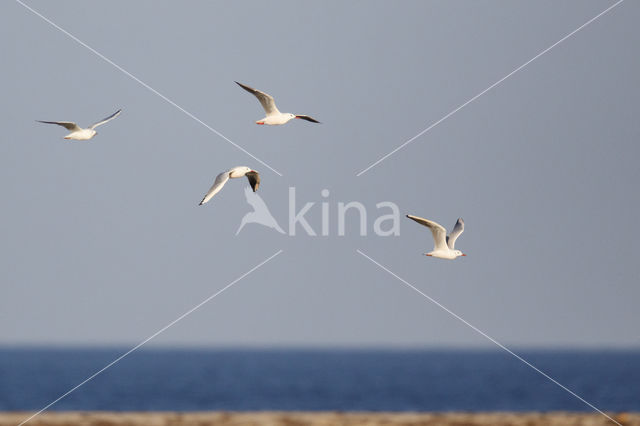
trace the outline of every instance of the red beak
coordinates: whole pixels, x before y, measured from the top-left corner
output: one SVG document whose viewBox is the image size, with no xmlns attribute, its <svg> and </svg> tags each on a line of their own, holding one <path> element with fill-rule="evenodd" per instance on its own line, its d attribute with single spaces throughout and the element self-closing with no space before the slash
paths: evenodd
<svg viewBox="0 0 640 426">
<path fill-rule="evenodd" d="M 461 256 L 465 256 L 467 255 L 463 253 L 462 255 L 461 253 Z"/>
</svg>

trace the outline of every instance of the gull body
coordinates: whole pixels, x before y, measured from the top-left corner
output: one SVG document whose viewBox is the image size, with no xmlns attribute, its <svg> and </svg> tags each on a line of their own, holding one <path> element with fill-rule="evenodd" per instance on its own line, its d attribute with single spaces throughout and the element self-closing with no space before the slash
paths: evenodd
<svg viewBox="0 0 640 426">
<path fill-rule="evenodd" d="M 464 230 L 464 222 L 462 218 L 458 219 L 451 233 L 448 236 L 445 228 L 439 224 L 433 221 L 412 215 L 407 215 L 407 217 L 429 228 L 432 234 L 434 241 L 434 250 L 424 255 L 428 256 L 451 260 L 461 256 L 467 256 L 459 250 L 455 250 L 455 243 L 457 239 Z"/>
<path fill-rule="evenodd" d="M 71 140 L 89 140 L 93 138 L 97 133 L 95 128 L 117 117 L 120 113 L 121 109 L 115 112 L 115 113 L 96 123 L 87 128 L 82 128 L 78 126 L 75 122 L 55 121 L 45 121 L 37 120 L 38 122 L 48 124 L 54 124 L 62 126 L 71 131 L 72 132 L 64 137 L 64 139 Z"/>
<path fill-rule="evenodd" d="M 254 193 L 257 190 L 260 184 L 260 177 L 258 172 L 245 166 L 238 166 L 221 173 L 217 176 L 213 184 L 202 200 L 198 205 L 202 205 L 206 203 L 216 194 L 222 189 L 229 179 L 240 178 L 246 176 Z"/>
<path fill-rule="evenodd" d="M 257 121 L 256 124 L 263 125 L 281 125 L 286 123 L 293 119 L 301 119 L 316 123 L 320 122 L 307 115 L 298 115 L 290 113 L 281 113 L 277 108 L 273 97 L 266 93 L 258 90 L 246 85 L 236 82 L 241 87 L 253 95 L 258 99 L 266 113 L 265 117 Z"/>
</svg>

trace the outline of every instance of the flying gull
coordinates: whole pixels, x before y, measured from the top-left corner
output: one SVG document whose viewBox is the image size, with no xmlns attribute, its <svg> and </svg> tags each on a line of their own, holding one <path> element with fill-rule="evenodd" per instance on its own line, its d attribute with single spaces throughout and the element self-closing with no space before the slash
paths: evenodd
<svg viewBox="0 0 640 426">
<path fill-rule="evenodd" d="M 433 236 L 434 242 L 434 250 L 424 255 L 445 259 L 453 260 L 460 256 L 467 256 L 459 250 L 455 250 L 455 242 L 464 230 L 464 222 L 462 218 L 458 219 L 451 233 L 448 236 L 445 228 L 439 224 L 433 221 L 412 215 L 407 215 L 407 217 L 429 228 Z"/>
<path fill-rule="evenodd" d="M 89 140 L 93 138 L 97 133 L 94 129 L 99 126 L 106 123 L 111 120 L 117 117 L 120 114 L 121 110 L 120 108 L 119 110 L 102 120 L 94 124 L 87 128 L 82 128 L 78 126 L 75 122 L 59 121 L 47 121 L 35 120 L 41 123 L 61 125 L 72 132 L 64 137 L 64 139 L 83 140 Z"/>
<path fill-rule="evenodd" d="M 257 121 L 256 124 L 263 125 L 280 125 L 285 124 L 294 118 L 301 119 L 316 123 L 321 123 L 308 115 L 297 115 L 289 113 L 282 113 L 277 109 L 273 96 L 243 84 L 236 81 L 238 85 L 250 93 L 251 93 L 258 99 L 266 113 L 265 117 Z"/>
<path fill-rule="evenodd" d="M 254 193 L 258 189 L 260 182 L 260 178 L 259 173 L 245 166 L 239 166 L 218 174 L 213 184 L 202 200 L 198 205 L 202 205 L 206 203 L 216 194 L 220 191 L 230 178 L 240 178 L 246 176 Z"/>
</svg>

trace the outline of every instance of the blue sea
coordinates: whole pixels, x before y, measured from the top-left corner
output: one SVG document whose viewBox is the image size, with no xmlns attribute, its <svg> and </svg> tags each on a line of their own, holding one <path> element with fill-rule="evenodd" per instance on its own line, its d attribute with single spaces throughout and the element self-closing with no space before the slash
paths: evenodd
<svg viewBox="0 0 640 426">
<path fill-rule="evenodd" d="M 553 410 L 592 411 L 589 407 L 541 375 L 508 354 L 500 351 L 434 350 L 287 350 L 141 349 L 128 356 L 53 406 L 50 410 L 233 410 L 257 410 L 472 411 L 508 410 L 512 411 Z M 122 354 L 127 349 L 32 349 L 0 348 L 0 411 L 40 409 Z M 640 411 L 640 351 L 522 351 L 524 358 L 600 409 L 615 411 Z"/>
</svg>

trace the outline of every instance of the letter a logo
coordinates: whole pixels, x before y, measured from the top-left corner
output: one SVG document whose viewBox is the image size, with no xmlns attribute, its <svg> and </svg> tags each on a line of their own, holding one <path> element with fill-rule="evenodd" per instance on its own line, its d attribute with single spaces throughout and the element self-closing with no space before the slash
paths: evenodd
<svg viewBox="0 0 640 426">
<path fill-rule="evenodd" d="M 272 215 L 263 199 L 256 193 L 252 191 L 250 187 L 245 187 L 245 195 L 247 203 L 253 208 L 253 211 L 248 213 L 242 218 L 241 223 L 236 233 L 237 236 L 245 225 L 246 224 L 251 223 L 255 223 L 274 229 L 283 235 L 285 233 Z"/>
</svg>

